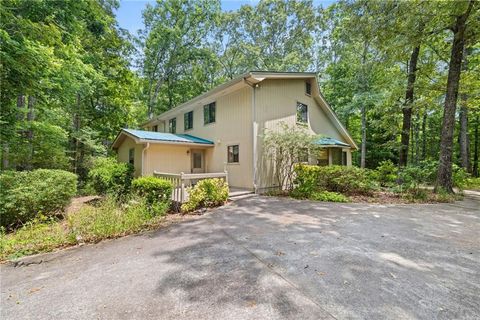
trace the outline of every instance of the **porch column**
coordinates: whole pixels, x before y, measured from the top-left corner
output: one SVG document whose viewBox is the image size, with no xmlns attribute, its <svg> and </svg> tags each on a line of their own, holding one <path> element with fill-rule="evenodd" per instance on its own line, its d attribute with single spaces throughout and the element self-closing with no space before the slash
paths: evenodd
<svg viewBox="0 0 480 320">
<path fill-rule="evenodd" d="M 350 148 L 346 148 L 341 150 L 343 151 L 341 152 L 345 152 L 346 154 L 346 165 L 347 167 L 352 166 L 352 157 L 351 150 Z"/>
<path fill-rule="evenodd" d="M 332 153 L 330 148 L 327 148 L 328 156 L 328 164 L 330 167 L 333 163 L 333 153 Z"/>
</svg>

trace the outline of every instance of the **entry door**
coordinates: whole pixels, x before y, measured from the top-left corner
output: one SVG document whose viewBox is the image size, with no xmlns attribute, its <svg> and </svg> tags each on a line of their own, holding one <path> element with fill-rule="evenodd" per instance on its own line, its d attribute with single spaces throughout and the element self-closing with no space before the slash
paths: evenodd
<svg viewBox="0 0 480 320">
<path fill-rule="evenodd" d="M 203 150 L 192 150 L 191 153 L 191 172 L 194 173 L 203 173 L 205 172 L 204 155 Z"/>
</svg>

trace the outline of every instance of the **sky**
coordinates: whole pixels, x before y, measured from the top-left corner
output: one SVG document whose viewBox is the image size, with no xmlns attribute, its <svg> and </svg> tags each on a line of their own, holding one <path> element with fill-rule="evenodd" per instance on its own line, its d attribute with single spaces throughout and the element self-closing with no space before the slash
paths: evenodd
<svg viewBox="0 0 480 320">
<path fill-rule="evenodd" d="M 142 11 L 148 3 L 154 4 L 156 0 L 120 0 L 120 7 L 116 13 L 118 22 L 120 27 L 128 30 L 132 34 L 136 35 L 138 30 L 143 28 L 142 15 Z M 221 0 L 221 6 L 223 11 L 229 11 L 238 9 L 241 5 L 248 4 L 254 5 L 259 1 L 255 0 Z M 321 5 L 325 7 L 336 1 L 334 0 L 313 0 L 315 5 Z"/>
</svg>

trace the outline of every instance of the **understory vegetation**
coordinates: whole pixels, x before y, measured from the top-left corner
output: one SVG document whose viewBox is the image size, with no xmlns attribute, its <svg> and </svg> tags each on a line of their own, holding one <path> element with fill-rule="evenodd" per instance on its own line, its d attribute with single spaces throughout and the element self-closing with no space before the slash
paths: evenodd
<svg viewBox="0 0 480 320">
<path fill-rule="evenodd" d="M 94 161 L 86 185 L 92 186 L 94 194 L 100 195 L 73 212 L 66 212 L 65 208 L 69 205 L 77 190 L 77 176 L 67 171 L 41 169 L 32 171 L 16 172 L 5 172 L 0 174 L 0 217 L 2 224 L 0 232 L 0 260 L 17 258 L 25 255 L 50 251 L 56 248 L 79 244 L 97 242 L 103 239 L 118 237 L 159 226 L 164 220 L 171 207 L 172 183 L 166 180 L 154 177 L 142 177 L 134 179 L 132 167 L 109 158 L 101 158 Z M 211 207 L 224 204 L 228 197 L 228 186 L 223 179 L 206 179 L 198 182 L 190 191 L 190 200 L 181 207 L 184 212 L 190 212 L 202 207 Z"/>
<path fill-rule="evenodd" d="M 363 201 L 372 202 L 378 201 L 395 202 L 392 198 L 396 198 L 408 202 L 451 202 L 460 198 L 461 194 L 454 195 L 441 191 L 434 193 L 431 187 L 434 182 L 436 163 L 423 163 L 421 167 L 407 167 L 400 170 L 390 161 L 385 161 L 375 170 L 341 166 L 322 166 L 303 164 L 296 164 L 295 169 L 295 180 L 289 195 L 296 198 L 333 202 Z M 461 190 L 467 186 L 472 189 L 478 188 L 478 179 L 468 179 L 464 169 L 456 168 L 454 176 L 454 185 Z"/>
</svg>

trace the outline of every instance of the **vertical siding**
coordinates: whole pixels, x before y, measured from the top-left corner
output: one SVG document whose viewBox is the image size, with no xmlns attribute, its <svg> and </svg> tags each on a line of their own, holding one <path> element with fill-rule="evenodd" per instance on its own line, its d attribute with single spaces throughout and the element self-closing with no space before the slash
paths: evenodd
<svg viewBox="0 0 480 320">
<path fill-rule="evenodd" d="M 175 117 L 177 118 L 177 133 L 181 133 L 190 134 L 195 136 L 213 141 L 215 144 L 214 148 L 206 148 L 205 155 L 206 172 L 222 172 L 226 169 L 229 174 L 229 184 L 234 187 L 253 188 L 252 124 L 251 105 L 251 88 L 246 86 L 245 87 L 215 99 L 214 97 L 210 100 L 197 103 L 192 106 L 170 116 L 166 120 L 168 126 L 168 119 Z M 214 101 L 216 102 L 216 122 L 204 125 L 203 106 Z M 227 146 L 238 143 L 240 151 L 238 164 L 227 164 Z M 193 121 L 193 129 L 184 131 L 184 113 L 194 110 Z M 178 173 L 181 167 L 185 171 L 183 160 L 178 160 L 183 163 L 178 165 L 178 167 L 168 165 L 170 172 Z M 148 151 L 149 157 L 155 153 L 160 152 L 166 153 L 166 150 L 161 151 L 157 148 Z M 149 160 L 149 164 L 160 160 L 161 156 L 152 156 L 154 160 Z M 183 172 L 190 172 L 190 162 L 188 162 L 188 171 Z M 183 154 L 176 155 L 183 159 Z M 157 162 L 156 167 L 163 162 Z"/>
<path fill-rule="evenodd" d="M 144 175 L 152 175 L 154 171 L 173 173 L 190 173 L 190 146 L 181 146 L 162 144 L 154 144 L 152 143 L 145 153 L 145 166 Z"/>
<path fill-rule="evenodd" d="M 285 123 L 290 126 L 296 125 L 296 110 L 297 102 L 300 102 L 308 106 L 308 115 L 309 119 L 308 128 L 313 134 L 323 134 L 345 142 L 346 141 L 315 100 L 310 96 L 305 93 L 305 80 L 301 79 L 283 79 L 275 80 L 272 79 L 261 82 L 256 92 L 256 97 L 257 119 L 259 128 L 258 149 L 258 160 L 257 158 L 259 179 L 258 183 L 260 188 L 272 187 L 277 185 L 273 175 L 274 174 L 272 165 L 265 155 L 262 142 L 264 132 L 270 130 L 278 132 L 281 128 L 281 123 Z"/>
</svg>

